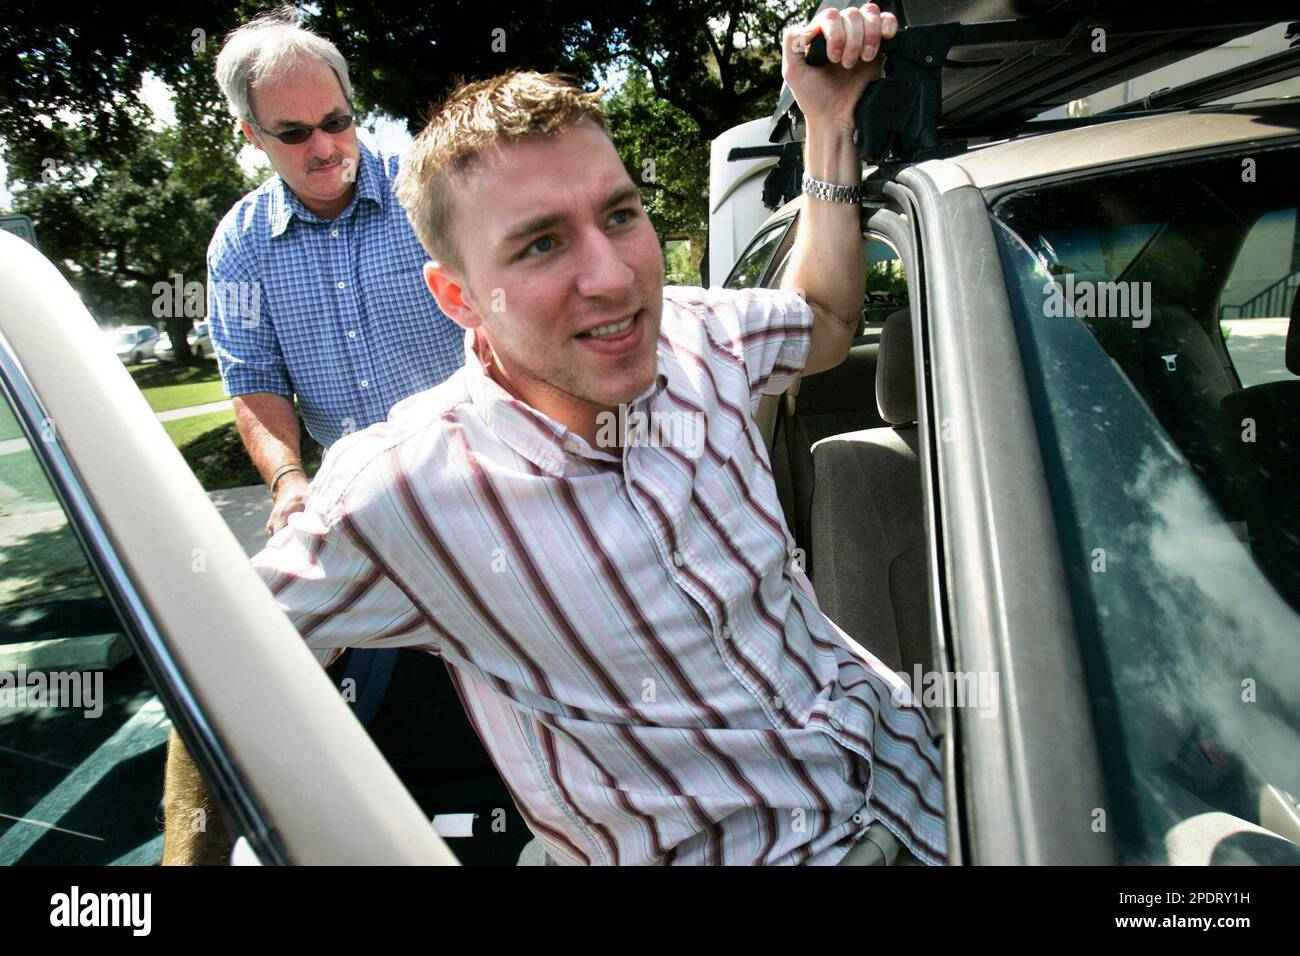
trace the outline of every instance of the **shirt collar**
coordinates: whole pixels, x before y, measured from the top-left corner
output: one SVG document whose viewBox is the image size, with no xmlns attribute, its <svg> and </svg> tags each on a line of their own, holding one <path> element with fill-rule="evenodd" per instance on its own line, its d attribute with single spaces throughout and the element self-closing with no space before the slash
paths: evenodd
<svg viewBox="0 0 1300 956">
<path fill-rule="evenodd" d="M 475 348 L 475 332 L 471 330 L 465 333 L 465 370 L 471 402 L 490 430 L 505 444 L 549 474 L 559 476 L 565 472 L 566 463 L 575 456 L 595 462 L 622 464 L 621 456 L 592 446 L 585 438 L 510 394 L 487 373 Z M 666 386 L 667 379 L 661 368 L 651 386 L 628 405 L 633 406 L 653 400 Z"/>
<path fill-rule="evenodd" d="M 380 168 L 380 159 L 358 139 L 359 165 L 356 188 L 351 201 L 338 218 L 345 219 L 351 216 L 360 200 L 367 200 L 376 203 L 382 211 L 386 205 L 386 197 L 380 183 L 386 180 Z M 309 222 L 326 222 L 309 210 L 277 174 L 273 179 L 270 191 L 271 205 L 269 217 L 272 237 L 277 237 L 286 231 L 293 217 Z"/>
</svg>

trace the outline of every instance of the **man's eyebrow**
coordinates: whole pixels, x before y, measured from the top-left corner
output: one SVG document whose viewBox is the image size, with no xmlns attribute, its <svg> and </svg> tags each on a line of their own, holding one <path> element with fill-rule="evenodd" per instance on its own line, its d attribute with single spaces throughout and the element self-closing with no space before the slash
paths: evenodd
<svg viewBox="0 0 1300 956">
<path fill-rule="evenodd" d="M 550 213 L 541 215 L 525 221 L 502 236 L 502 241 L 508 243 L 522 238 L 528 235 L 548 229 L 564 221 L 565 216 L 558 213 Z"/>
<path fill-rule="evenodd" d="M 502 241 L 508 243 L 550 228 L 564 221 L 567 216 L 557 213 L 549 213 L 537 216 L 522 223 L 502 236 Z M 620 204 L 639 195 L 638 189 L 632 183 L 617 189 L 608 195 L 602 207 L 606 209 Z"/>
<path fill-rule="evenodd" d="M 621 204 L 633 198 L 639 198 L 639 190 L 635 185 L 630 183 L 614 191 L 606 200 L 604 208 L 609 208 L 613 206 Z"/>
</svg>

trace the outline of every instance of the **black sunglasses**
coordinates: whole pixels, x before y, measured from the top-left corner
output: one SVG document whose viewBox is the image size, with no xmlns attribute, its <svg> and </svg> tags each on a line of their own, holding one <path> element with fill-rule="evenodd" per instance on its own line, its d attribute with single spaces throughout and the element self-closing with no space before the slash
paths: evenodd
<svg viewBox="0 0 1300 956">
<path fill-rule="evenodd" d="M 318 125 L 308 127 L 298 126 L 292 127 L 280 132 L 273 132 L 262 127 L 254 120 L 250 118 L 250 122 L 253 127 L 262 133 L 277 139 L 287 145 L 297 145 L 306 142 L 315 130 L 319 129 L 330 135 L 335 135 L 343 132 L 351 127 L 354 121 L 354 115 L 348 114 L 330 118 Z"/>
</svg>

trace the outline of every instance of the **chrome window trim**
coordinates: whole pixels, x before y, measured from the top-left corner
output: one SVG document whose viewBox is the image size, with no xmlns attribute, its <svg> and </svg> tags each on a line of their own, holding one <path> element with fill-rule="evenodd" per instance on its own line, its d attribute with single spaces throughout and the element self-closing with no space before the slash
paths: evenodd
<svg viewBox="0 0 1300 956">
<path fill-rule="evenodd" d="M 726 289 L 763 288 L 773 273 L 772 265 L 784 254 L 793 238 L 792 224 L 797 220 L 797 210 L 787 216 L 766 222 L 756 233 L 732 265 L 720 286 Z M 770 256 L 752 286 L 736 287 L 731 284 L 738 268 L 752 252 L 774 233 L 784 230 Z"/>
<path fill-rule="evenodd" d="M 187 730 L 183 737 L 194 758 L 207 773 L 214 795 L 238 832 L 230 836 L 244 835 L 262 860 L 275 864 L 288 864 L 288 857 L 280 840 L 240 778 L 172 656 L 145 603 L 117 555 L 116 550 L 87 495 L 81 477 L 63 449 L 56 432 L 53 442 L 39 438 L 40 424 L 51 420 L 6 335 L 0 330 L 0 390 L 5 396 L 85 555 L 127 633 L 128 638 L 164 702 L 174 728 Z"/>
</svg>

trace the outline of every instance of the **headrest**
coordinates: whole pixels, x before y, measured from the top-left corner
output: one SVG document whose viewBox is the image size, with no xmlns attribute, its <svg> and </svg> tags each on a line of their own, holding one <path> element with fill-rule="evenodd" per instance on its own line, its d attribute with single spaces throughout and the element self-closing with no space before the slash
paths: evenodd
<svg viewBox="0 0 1300 956">
<path fill-rule="evenodd" d="M 1288 370 L 1294 374 L 1300 375 L 1300 287 L 1298 287 L 1293 302 L 1290 314 L 1290 319 L 1285 346 L 1285 363 Z"/>
<path fill-rule="evenodd" d="M 902 310 L 887 316 L 880 338 L 875 384 L 878 410 L 883 420 L 894 425 L 909 425 L 917 422 L 916 401 L 916 386 L 913 355 L 913 337 L 910 311 Z"/>
</svg>

